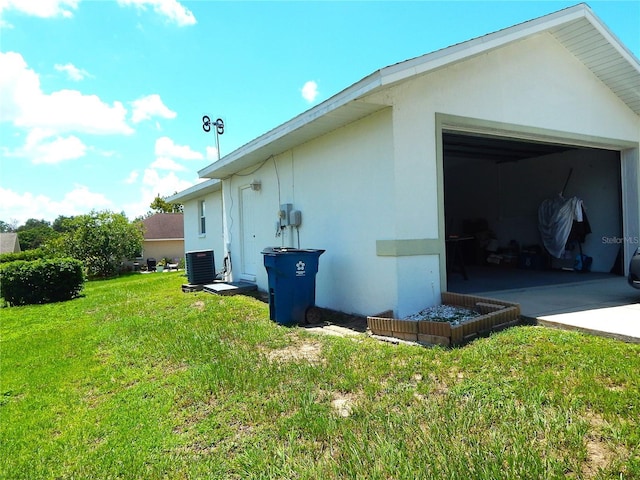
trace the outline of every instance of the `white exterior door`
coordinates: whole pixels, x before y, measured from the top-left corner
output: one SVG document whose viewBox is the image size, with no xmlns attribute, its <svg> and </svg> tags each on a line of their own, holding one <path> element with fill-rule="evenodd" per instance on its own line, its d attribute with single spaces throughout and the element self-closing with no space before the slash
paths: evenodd
<svg viewBox="0 0 640 480">
<path fill-rule="evenodd" d="M 253 282 L 256 282 L 256 274 L 259 263 L 261 252 L 257 245 L 255 225 L 256 193 L 248 186 L 240 188 L 241 193 L 240 197 L 241 201 L 241 255 L 241 279 Z"/>
</svg>

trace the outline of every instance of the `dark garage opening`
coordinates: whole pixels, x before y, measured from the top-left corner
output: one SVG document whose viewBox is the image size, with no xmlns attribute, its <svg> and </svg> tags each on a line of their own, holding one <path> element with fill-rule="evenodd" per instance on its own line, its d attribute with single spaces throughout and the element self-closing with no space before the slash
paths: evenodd
<svg viewBox="0 0 640 480">
<path fill-rule="evenodd" d="M 493 136 L 454 132 L 443 132 L 443 156 L 445 227 L 447 238 L 447 290 L 462 293 L 483 292 L 548 285 L 595 279 L 623 274 L 621 246 L 615 239 L 622 237 L 621 165 L 619 152 L 564 144 L 538 142 Z M 581 199 L 591 231 L 582 242 L 569 242 L 561 258 L 552 258 L 544 247 L 538 227 L 538 209 L 544 200 L 561 195 L 565 198 L 577 197 Z M 580 267 L 581 254 L 591 258 L 589 272 L 576 271 L 575 266 Z"/>
</svg>

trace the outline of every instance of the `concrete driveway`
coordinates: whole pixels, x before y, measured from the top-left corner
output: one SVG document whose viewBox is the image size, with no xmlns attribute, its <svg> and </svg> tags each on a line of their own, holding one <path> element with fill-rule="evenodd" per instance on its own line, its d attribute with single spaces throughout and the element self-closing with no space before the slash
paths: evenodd
<svg viewBox="0 0 640 480">
<path fill-rule="evenodd" d="M 523 318 L 534 320 L 545 326 L 578 330 L 640 344 L 640 291 L 630 287 L 624 277 L 615 276 L 610 278 L 555 285 L 531 287 L 507 290 L 476 292 L 477 295 L 520 303 Z"/>
</svg>

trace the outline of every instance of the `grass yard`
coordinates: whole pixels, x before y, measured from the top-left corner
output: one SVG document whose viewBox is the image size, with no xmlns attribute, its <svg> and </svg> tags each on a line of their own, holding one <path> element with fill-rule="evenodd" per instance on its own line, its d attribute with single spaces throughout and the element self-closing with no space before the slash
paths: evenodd
<svg viewBox="0 0 640 480">
<path fill-rule="evenodd" d="M 316 335 L 299 328 L 283 328 L 268 320 L 268 306 L 250 297 L 218 297 L 203 293 L 182 293 L 180 273 L 130 276 L 87 284 L 83 298 L 56 304 L 0 309 L 0 364 L 0 479 L 79 479 L 232 478 L 327 479 L 335 478 L 400 479 L 469 479 L 640 478 L 640 346 L 576 333 L 536 327 L 516 327 L 452 350 L 390 345 L 364 336 L 354 339 Z"/>
</svg>

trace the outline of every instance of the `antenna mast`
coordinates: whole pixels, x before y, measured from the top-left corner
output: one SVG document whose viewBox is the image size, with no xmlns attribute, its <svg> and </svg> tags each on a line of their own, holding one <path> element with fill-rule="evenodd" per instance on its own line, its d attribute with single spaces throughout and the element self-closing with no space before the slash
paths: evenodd
<svg viewBox="0 0 640 480">
<path fill-rule="evenodd" d="M 206 133 L 210 132 L 212 127 L 216 128 L 215 129 L 216 137 L 216 145 L 218 160 L 221 158 L 220 153 L 219 140 L 219 136 L 224 133 L 224 123 L 222 119 L 220 118 L 213 122 L 212 123 L 209 116 L 206 115 L 202 117 L 203 124 L 202 128 Z"/>
</svg>

